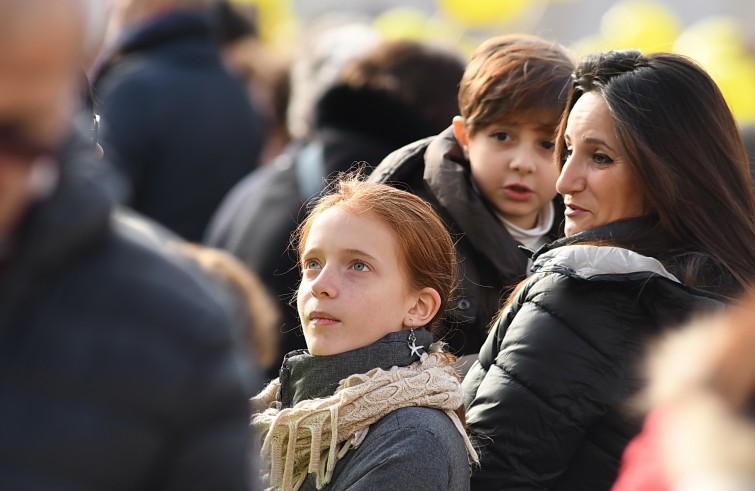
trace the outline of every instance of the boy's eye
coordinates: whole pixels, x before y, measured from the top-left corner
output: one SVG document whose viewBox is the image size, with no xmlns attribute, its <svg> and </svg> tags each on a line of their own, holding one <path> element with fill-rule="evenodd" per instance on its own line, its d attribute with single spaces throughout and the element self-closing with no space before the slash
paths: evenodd
<svg viewBox="0 0 755 491">
<path fill-rule="evenodd" d="M 493 138 L 499 141 L 505 141 L 509 139 L 509 137 L 508 133 L 504 132 L 496 132 L 492 134 Z"/>
<path fill-rule="evenodd" d="M 364 272 L 370 271 L 370 270 L 369 266 L 365 263 L 361 261 L 357 261 L 353 263 L 352 267 L 355 271 Z"/>
<path fill-rule="evenodd" d="M 552 141 L 543 141 L 541 144 L 542 147 L 547 150 L 553 150 L 555 146 L 555 143 Z"/>
</svg>

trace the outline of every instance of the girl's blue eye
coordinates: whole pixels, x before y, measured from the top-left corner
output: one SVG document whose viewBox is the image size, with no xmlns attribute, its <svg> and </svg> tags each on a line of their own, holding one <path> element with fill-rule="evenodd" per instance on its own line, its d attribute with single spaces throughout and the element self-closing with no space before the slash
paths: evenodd
<svg viewBox="0 0 755 491">
<path fill-rule="evenodd" d="M 319 262 L 315 260 L 307 260 L 305 261 L 304 262 L 304 269 L 308 270 L 311 269 L 318 269 L 319 267 Z"/>
<path fill-rule="evenodd" d="M 365 263 L 360 261 L 358 261 L 353 264 L 352 268 L 356 271 L 363 272 L 368 271 L 370 270 L 369 266 Z"/>
</svg>

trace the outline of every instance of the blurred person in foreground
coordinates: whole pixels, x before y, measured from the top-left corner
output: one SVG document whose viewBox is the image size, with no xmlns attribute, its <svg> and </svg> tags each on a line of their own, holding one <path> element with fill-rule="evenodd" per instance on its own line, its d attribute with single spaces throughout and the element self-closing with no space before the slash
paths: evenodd
<svg viewBox="0 0 755 491">
<path fill-rule="evenodd" d="M 591 54 L 581 60 L 572 79 L 566 108 L 557 133 L 555 154 L 561 172 L 555 187 L 565 200 L 565 237 L 539 249 L 534 256 L 533 275 L 518 287 L 499 316 L 464 382 L 469 428 L 481 448 L 481 468 L 472 475 L 472 489 L 608 490 L 615 479 L 623 449 L 642 424 L 624 406 L 643 384 L 636 368 L 651 338 L 684 321 L 694 312 L 717 308 L 742 293 L 755 274 L 755 215 L 744 148 L 732 115 L 718 87 L 702 68 L 680 55 L 661 53 L 645 55 L 635 50 Z"/>
<path fill-rule="evenodd" d="M 740 303 L 715 316 L 697 319 L 685 328 L 666 337 L 654 350 L 647 365 L 650 383 L 641 400 L 645 410 L 650 409 L 641 433 L 631 441 L 623 456 L 621 471 L 612 491 L 743 491 L 755 489 L 755 355 L 755 289 L 751 288 Z"/>
<path fill-rule="evenodd" d="M 113 213 L 106 163 L 97 160 L 91 134 L 77 131 L 70 122 L 78 102 L 84 44 L 82 1 L 34 0 L 3 0 L 0 4 L 0 174 L 0 472 L 1 488 L 11 490 L 181 490 L 204 489 L 245 490 L 253 486 L 247 399 L 253 386 L 249 360 L 240 349 L 228 299 L 186 260 L 168 256 L 150 234 L 156 227 L 136 219 L 126 224 Z"/>
<path fill-rule="evenodd" d="M 117 0 L 113 13 L 119 34 L 112 45 L 105 48 L 91 77 L 102 121 L 102 139 L 105 152 L 127 181 L 131 191 L 126 204 L 190 241 L 200 242 L 208 221 L 225 194 L 239 180 L 257 166 L 265 140 L 264 119 L 252 104 L 241 81 L 227 70 L 221 57 L 220 46 L 216 37 L 217 21 L 209 7 L 214 0 Z"/>
<path fill-rule="evenodd" d="M 302 218 L 305 202 L 323 189 L 325 177 L 349 169 L 357 160 L 375 164 L 399 146 L 442 130 L 457 111 L 455 92 L 463 71 L 463 59 L 455 51 L 421 42 L 407 41 L 382 41 L 347 63 L 337 80 L 314 102 L 314 123 L 310 135 L 293 143 L 275 162 L 253 173 L 232 190 L 213 219 L 206 240 L 210 245 L 227 249 L 256 271 L 274 296 L 278 298 L 284 324 L 279 362 L 285 353 L 305 346 L 297 317 L 289 302 L 299 283 L 295 259 L 289 248 L 290 236 Z M 295 103 L 292 110 L 300 110 Z"/>
</svg>

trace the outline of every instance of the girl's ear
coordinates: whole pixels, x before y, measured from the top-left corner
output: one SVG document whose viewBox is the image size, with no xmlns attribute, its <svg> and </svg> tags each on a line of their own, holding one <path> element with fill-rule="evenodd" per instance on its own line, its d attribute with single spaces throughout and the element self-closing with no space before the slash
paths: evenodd
<svg viewBox="0 0 755 491">
<path fill-rule="evenodd" d="M 429 324 L 438 311 L 441 305 L 441 299 L 439 293 L 433 288 L 429 287 L 425 287 L 417 294 L 415 303 L 406 313 L 403 322 L 406 327 L 420 327 Z"/>
<path fill-rule="evenodd" d="M 469 141 L 469 135 L 467 131 L 464 119 L 460 116 L 455 116 L 452 121 L 452 125 L 454 136 L 457 142 L 463 150 L 464 156 L 468 161 L 469 159 L 468 147 Z"/>
</svg>

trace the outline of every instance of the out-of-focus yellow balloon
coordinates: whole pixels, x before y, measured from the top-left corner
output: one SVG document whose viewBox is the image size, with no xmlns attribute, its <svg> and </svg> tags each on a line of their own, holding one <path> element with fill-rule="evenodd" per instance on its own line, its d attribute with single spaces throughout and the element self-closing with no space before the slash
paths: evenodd
<svg viewBox="0 0 755 491">
<path fill-rule="evenodd" d="M 397 7 L 384 11 L 373 20 L 372 27 L 385 39 L 391 40 L 398 39 L 408 39 L 422 41 L 441 41 L 453 45 L 458 45 L 463 38 L 463 34 L 458 27 L 445 22 L 441 19 L 428 17 L 424 12 L 418 9 L 409 7 Z"/>
<path fill-rule="evenodd" d="M 609 50 L 610 48 L 607 42 L 599 34 L 594 36 L 588 36 L 577 41 L 570 46 L 573 52 L 580 56 L 590 53 Z"/>
<path fill-rule="evenodd" d="M 262 41 L 268 43 L 275 45 L 280 45 L 288 43 L 293 37 L 296 30 L 296 21 L 291 0 L 231 0 L 231 3 L 243 5 L 251 5 L 257 8 L 257 25 Z"/>
<path fill-rule="evenodd" d="M 540 0 L 437 0 L 439 7 L 444 14 L 450 18 L 468 27 L 486 27 L 505 22 L 514 18 L 523 13 L 530 5 L 534 1 L 542 1 Z"/>
<path fill-rule="evenodd" d="M 604 13 L 601 22 L 600 33 L 610 49 L 625 49 L 634 48 L 646 53 L 662 51 L 670 51 L 680 31 L 680 23 L 674 13 L 665 4 L 651 0 L 627 0 L 615 4 Z"/>
<path fill-rule="evenodd" d="M 737 121 L 742 124 L 755 122 L 755 59 L 748 51 L 746 45 L 746 36 L 742 25 L 737 19 L 729 17 L 709 17 L 686 28 L 674 44 L 674 51 L 694 59 L 704 67 L 721 89 Z"/>
<path fill-rule="evenodd" d="M 708 71 L 721 89 L 734 116 L 741 125 L 755 122 L 755 60 L 743 58 L 745 59 L 726 59 L 719 62 Z"/>
<path fill-rule="evenodd" d="M 400 39 L 405 39 L 422 40 L 426 38 L 428 27 L 428 19 L 424 12 L 418 9 L 410 7 L 396 7 L 385 11 L 378 15 L 373 21 L 373 27 L 382 37 L 389 40 Z"/>
<path fill-rule="evenodd" d="M 741 23 L 736 19 L 724 16 L 717 16 L 704 19 L 690 26 L 684 30 L 673 45 L 673 51 L 694 58 L 704 64 L 713 64 L 721 58 L 738 58 L 746 55 L 746 37 Z"/>
</svg>

